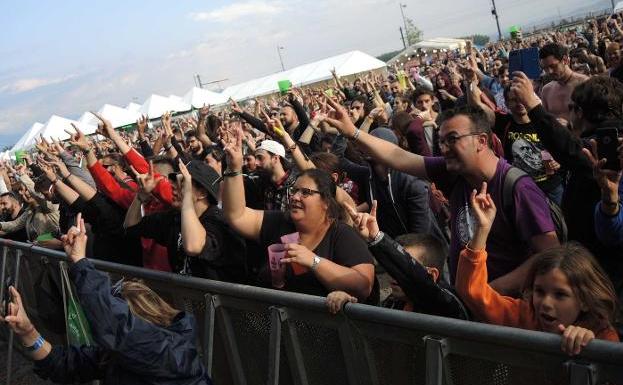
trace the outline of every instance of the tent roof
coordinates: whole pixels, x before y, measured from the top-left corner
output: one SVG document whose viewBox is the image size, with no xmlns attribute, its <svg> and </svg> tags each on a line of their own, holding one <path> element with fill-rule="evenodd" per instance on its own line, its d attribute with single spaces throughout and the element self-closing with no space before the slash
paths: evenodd
<svg viewBox="0 0 623 385">
<path fill-rule="evenodd" d="M 406 59 L 418 51 L 418 49 L 426 51 L 435 50 L 450 50 L 461 49 L 465 47 L 466 41 L 463 39 L 447 38 L 439 37 L 437 38 L 426 39 L 408 47 L 397 55 L 390 59 L 387 63 L 387 65 L 392 65 L 397 62 L 402 58 Z"/>
<path fill-rule="evenodd" d="M 71 124 L 75 124 L 83 133 L 88 135 L 94 133 L 97 127 L 55 115 L 52 115 L 41 129 L 40 133 L 47 139 L 57 138 L 61 140 L 69 139 L 69 135 L 64 131 L 68 128 L 71 132 L 72 127 Z"/>
<path fill-rule="evenodd" d="M 190 105 L 195 108 L 200 108 L 204 105 L 216 105 L 223 104 L 227 102 L 227 98 L 219 93 L 196 87 L 194 87 L 186 93 L 183 98 L 184 102 Z"/>
<path fill-rule="evenodd" d="M 152 119 L 161 117 L 165 112 L 170 111 L 178 112 L 190 110 L 190 105 L 182 102 L 178 99 L 179 97 L 172 95 L 174 98 L 161 96 L 162 95 L 152 94 L 143 104 L 138 112 L 143 115 L 145 115 Z"/>
<path fill-rule="evenodd" d="M 283 80 L 290 80 L 294 86 L 301 86 L 311 84 L 331 78 L 331 69 L 335 68 L 338 76 L 345 76 L 386 67 L 385 63 L 371 56 L 359 51 L 353 51 L 296 67 L 289 70 L 277 73 L 231 86 L 225 89 L 222 94 L 226 98 L 230 97 L 237 100 L 246 99 L 278 92 L 278 81 Z"/>
<path fill-rule="evenodd" d="M 30 142 L 34 142 L 34 139 L 44 125 L 44 124 L 37 122 L 31 126 L 17 142 L 11 149 L 10 152 L 13 152 L 17 150 L 24 149 L 28 146 L 25 146 Z"/>
<path fill-rule="evenodd" d="M 114 128 L 120 127 L 135 123 L 139 116 L 138 112 L 133 112 L 121 107 L 109 104 L 105 104 L 97 111 L 99 115 L 110 121 Z M 82 124 L 96 126 L 98 125 L 99 121 L 94 115 L 89 112 L 85 112 L 78 121 Z"/>
<path fill-rule="evenodd" d="M 124 108 L 126 109 L 133 112 L 137 112 L 140 110 L 141 106 L 140 104 L 132 102 L 131 102 Z"/>
<path fill-rule="evenodd" d="M 192 109 L 192 108 L 191 104 L 186 102 L 182 97 L 175 95 L 169 95 L 169 99 L 171 104 L 171 111 L 178 112 L 187 111 Z"/>
</svg>

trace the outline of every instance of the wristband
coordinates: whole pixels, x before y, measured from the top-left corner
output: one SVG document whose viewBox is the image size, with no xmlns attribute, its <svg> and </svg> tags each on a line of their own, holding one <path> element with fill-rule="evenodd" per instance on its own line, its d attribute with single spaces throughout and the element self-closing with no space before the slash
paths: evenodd
<svg viewBox="0 0 623 385">
<path fill-rule="evenodd" d="M 31 353 L 33 353 L 40 349 L 44 345 L 45 341 L 45 340 L 40 334 L 32 346 L 24 346 L 27 351 Z"/>
<path fill-rule="evenodd" d="M 231 177 L 235 177 L 243 174 L 241 170 L 236 170 L 238 171 L 227 171 L 223 173 L 222 177 L 224 178 Z"/>
<path fill-rule="evenodd" d="M 353 141 L 357 141 L 358 137 L 359 138 L 361 132 L 357 127 L 354 134 L 354 136 L 352 138 Z"/>
<path fill-rule="evenodd" d="M 73 175 L 71 173 L 67 176 L 62 178 L 63 183 L 68 184 L 68 182 L 69 178 Z"/>
<path fill-rule="evenodd" d="M 291 152 L 296 149 L 298 145 L 295 143 L 291 146 L 286 148 L 287 151 L 290 152 Z"/>
<path fill-rule="evenodd" d="M 368 246 L 374 246 L 380 242 L 384 237 L 384 233 L 381 231 L 379 231 L 371 242 L 368 242 Z"/>
</svg>

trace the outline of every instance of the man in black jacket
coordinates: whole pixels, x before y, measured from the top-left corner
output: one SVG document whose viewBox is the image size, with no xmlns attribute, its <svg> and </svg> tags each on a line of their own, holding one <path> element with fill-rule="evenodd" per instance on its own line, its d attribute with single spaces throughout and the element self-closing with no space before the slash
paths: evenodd
<svg viewBox="0 0 623 385">
<path fill-rule="evenodd" d="M 620 298 L 623 297 L 623 248 L 605 247 L 598 239 L 594 229 L 594 214 L 595 206 L 601 199 L 601 191 L 593 176 L 593 166 L 581 150 L 586 147 L 590 148 L 590 141 L 596 138 L 596 133 L 599 128 L 608 127 L 618 128 L 619 138 L 623 133 L 623 86 L 617 79 L 604 77 L 593 77 L 575 88 L 571 97 L 571 131 L 559 123 L 553 115 L 547 113 L 534 93 L 529 79 L 522 73 L 516 73 L 513 80 L 512 90 L 520 102 L 525 105 L 529 113 L 530 120 L 534 122 L 540 139 L 545 147 L 562 166 L 569 171 L 570 175 L 563 198 L 562 207 L 568 228 L 569 239 L 581 242 L 596 256 L 613 281 Z"/>
<path fill-rule="evenodd" d="M 340 157 L 340 166 L 351 178 L 357 182 L 368 206 L 371 207 L 373 201 L 377 200 L 379 207 L 379 213 L 378 220 L 381 230 L 393 237 L 403 234 L 412 233 L 424 233 L 432 235 L 444 244 L 448 243 L 438 225 L 430 206 L 430 188 L 428 183 L 421 179 L 389 168 L 378 163 L 370 161 L 368 165 L 361 165 L 350 161 L 343 156 L 345 141 L 342 136 L 335 144 L 334 153 Z M 377 128 L 371 132 L 371 135 L 395 144 L 398 142 L 396 135 L 388 128 Z"/>
</svg>

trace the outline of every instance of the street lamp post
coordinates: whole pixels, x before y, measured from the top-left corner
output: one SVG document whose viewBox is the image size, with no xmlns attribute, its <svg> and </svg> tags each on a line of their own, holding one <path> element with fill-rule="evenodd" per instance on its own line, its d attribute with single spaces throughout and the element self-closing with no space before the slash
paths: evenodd
<svg viewBox="0 0 623 385">
<path fill-rule="evenodd" d="M 495 0 L 492 0 L 492 8 L 491 12 L 492 14 L 495 18 L 498 32 L 499 40 L 502 40 L 502 35 L 499 22 L 499 19 L 495 3 Z"/>
<path fill-rule="evenodd" d="M 403 9 L 404 8 L 408 7 L 407 6 L 406 4 L 399 3 L 401 13 L 403 21 L 404 28 L 404 32 L 406 36 L 406 40 L 408 44 L 409 42 L 408 36 L 408 31 L 406 19 Z"/>
<path fill-rule="evenodd" d="M 283 61 L 281 54 L 281 50 L 282 50 L 285 48 L 281 46 L 277 46 L 277 50 L 280 62 L 282 69 L 282 71 L 285 71 L 285 69 Z"/>
</svg>

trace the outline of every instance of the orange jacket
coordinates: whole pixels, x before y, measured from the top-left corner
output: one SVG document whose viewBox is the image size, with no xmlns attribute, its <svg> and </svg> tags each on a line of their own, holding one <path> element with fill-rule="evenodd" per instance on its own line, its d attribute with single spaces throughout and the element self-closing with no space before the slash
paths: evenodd
<svg viewBox="0 0 623 385">
<path fill-rule="evenodd" d="M 486 250 L 478 251 L 463 249 L 460 255 L 455 285 L 458 294 L 473 314 L 474 318 L 488 323 L 532 330 L 538 330 L 539 328 L 534 310 L 529 301 L 505 296 L 498 293 L 489 285 L 486 266 L 487 254 Z M 617 333 L 611 326 L 608 325 L 598 330 L 593 330 L 596 338 L 611 341 L 619 341 Z"/>
</svg>

